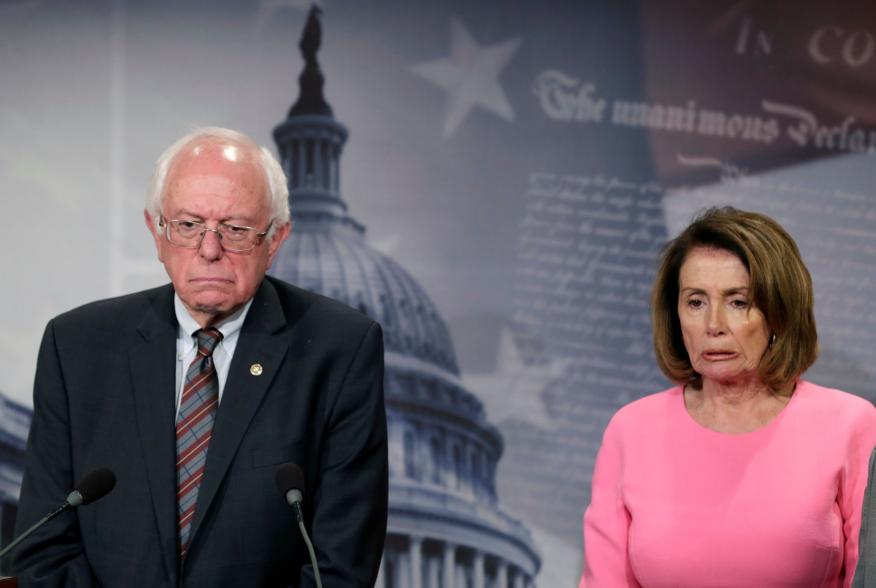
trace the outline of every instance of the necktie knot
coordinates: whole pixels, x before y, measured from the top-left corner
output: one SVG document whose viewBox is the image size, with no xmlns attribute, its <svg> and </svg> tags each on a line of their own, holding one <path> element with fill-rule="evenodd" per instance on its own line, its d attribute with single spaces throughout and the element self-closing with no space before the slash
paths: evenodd
<svg viewBox="0 0 876 588">
<path fill-rule="evenodd" d="M 223 337 L 222 333 L 213 327 L 208 329 L 201 329 L 195 332 L 198 346 L 198 353 L 205 357 L 210 357 L 212 354 L 216 346 Z"/>
</svg>

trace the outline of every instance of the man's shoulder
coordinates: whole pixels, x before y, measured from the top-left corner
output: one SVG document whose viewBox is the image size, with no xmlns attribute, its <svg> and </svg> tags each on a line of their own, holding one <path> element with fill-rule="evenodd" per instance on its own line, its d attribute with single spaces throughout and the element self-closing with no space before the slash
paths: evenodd
<svg viewBox="0 0 876 588">
<path fill-rule="evenodd" d="M 264 325 L 271 329 L 280 328 L 293 337 L 304 339 L 311 350 L 325 350 L 334 353 L 356 353 L 364 347 L 371 350 L 375 346 L 382 346 L 383 334 L 380 325 L 363 311 L 340 302 L 271 277 L 267 277 L 264 291 L 255 299 L 261 304 L 274 296 L 282 311 L 278 313 L 269 310 L 270 304 L 263 307 L 251 308 L 247 322 Z"/>
<path fill-rule="evenodd" d="M 266 280 L 274 289 L 288 317 L 298 317 L 305 320 L 330 321 L 331 328 L 337 328 L 344 324 L 360 328 L 367 328 L 376 323 L 362 311 L 334 299 L 325 296 L 299 287 L 271 276 L 266 276 Z"/>
<path fill-rule="evenodd" d="M 118 328 L 130 322 L 136 325 L 150 308 L 158 304 L 172 304 L 173 291 L 170 284 L 124 295 L 89 302 L 58 315 L 52 321 L 57 327 L 73 329 L 104 328 Z"/>
</svg>

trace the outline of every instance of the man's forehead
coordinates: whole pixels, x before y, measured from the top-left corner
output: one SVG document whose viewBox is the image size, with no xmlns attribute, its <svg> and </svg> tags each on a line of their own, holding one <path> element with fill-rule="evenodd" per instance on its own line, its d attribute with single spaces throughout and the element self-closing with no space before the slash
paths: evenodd
<svg viewBox="0 0 876 588">
<path fill-rule="evenodd" d="M 214 195 L 218 198 L 234 195 L 240 195 L 252 186 L 247 186 L 239 178 L 219 173 L 214 174 L 206 173 L 190 173 L 178 175 L 171 183 L 168 192 L 168 197 L 177 200 L 190 194 L 203 195 Z"/>
<path fill-rule="evenodd" d="M 234 213 L 250 215 L 259 214 L 268 207 L 268 198 L 261 184 L 255 184 L 221 174 L 186 174 L 173 181 L 168 187 L 164 204 L 167 213 L 171 213 L 178 210 L 213 212 Z"/>
</svg>

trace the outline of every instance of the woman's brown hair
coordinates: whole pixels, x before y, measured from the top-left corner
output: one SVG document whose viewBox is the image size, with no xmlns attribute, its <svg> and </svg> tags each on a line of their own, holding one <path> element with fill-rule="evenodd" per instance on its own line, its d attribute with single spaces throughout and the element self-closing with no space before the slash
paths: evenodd
<svg viewBox="0 0 876 588">
<path fill-rule="evenodd" d="M 818 352 L 811 277 L 791 236 L 774 220 L 763 214 L 724 207 L 707 209 L 665 247 L 652 291 L 651 308 L 654 347 L 659 367 L 668 378 L 676 382 L 689 384 L 698 389 L 702 386 L 702 376 L 693 370 L 682 336 L 678 313 L 679 275 L 681 267 L 690 252 L 697 247 L 717 248 L 731 252 L 739 258 L 749 272 L 749 297 L 753 305 L 763 313 L 770 332 L 770 343 L 760 362 L 758 369 L 762 382 L 775 391 L 785 387 L 814 363 Z"/>
</svg>

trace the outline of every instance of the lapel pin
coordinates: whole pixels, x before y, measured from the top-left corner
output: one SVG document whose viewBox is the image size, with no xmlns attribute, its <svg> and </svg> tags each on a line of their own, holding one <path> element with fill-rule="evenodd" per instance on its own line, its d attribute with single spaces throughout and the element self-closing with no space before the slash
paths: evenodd
<svg viewBox="0 0 876 588">
<path fill-rule="evenodd" d="M 263 373 L 263 369 L 262 365 L 258 363 L 255 363 L 250 366 L 250 373 L 254 376 L 259 376 Z"/>
</svg>

